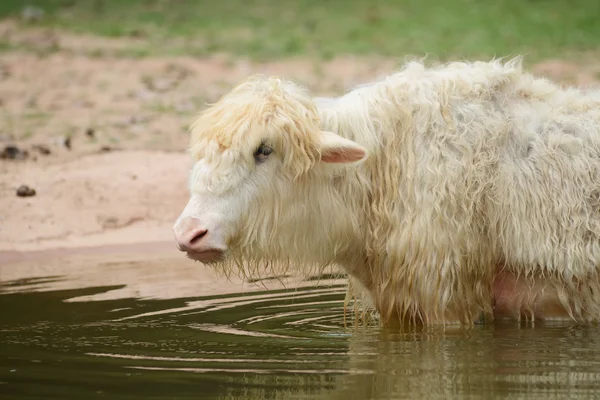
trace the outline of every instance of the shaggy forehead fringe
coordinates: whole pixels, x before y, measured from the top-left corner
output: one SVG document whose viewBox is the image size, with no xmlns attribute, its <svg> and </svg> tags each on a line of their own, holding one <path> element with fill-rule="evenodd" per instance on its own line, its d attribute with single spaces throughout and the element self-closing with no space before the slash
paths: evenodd
<svg viewBox="0 0 600 400">
<path fill-rule="evenodd" d="M 274 77 L 267 77 L 256 75 L 247 79 L 202 112 L 192 125 L 190 131 L 190 151 L 195 160 L 208 156 L 216 156 L 225 151 L 230 150 L 251 154 L 259 143 L 267 139 L 280 152 L 285 166 L 297 177 L 307 172 L 320 157 L 318 149 L 318 136 L 320 121 L 316 107 L 308 92 L 291 82 Z M 217 154 L 206 154 L 210 143 L 216 143 Z"/>
</svg>

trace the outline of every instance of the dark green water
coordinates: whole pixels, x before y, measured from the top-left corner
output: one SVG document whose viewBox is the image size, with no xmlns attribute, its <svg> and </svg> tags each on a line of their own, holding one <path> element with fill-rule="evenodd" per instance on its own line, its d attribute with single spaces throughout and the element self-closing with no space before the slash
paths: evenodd
<svg viewBox="0 0 600 400">
<path fill-rule="evenodd" d="M 475 326 L 471 329 L 436 329 L 407 333 L 390 332 L 374 327 L 344 327 L 342 310 L 345 287 L 337 285 L 207 298 L 203 297 L 151 301 L 134 299 L 81 302 L 68 302 L 72 298 L 105 292 L 116 287 L 92 287 L 79 290 L 5 293 L 0 295 L 0 399 L 88 399 L 92 398 L 197 399 L 243 398 L 248 399 L 363 399 L 376 398 L 415 399 L 484 398 L 563 399 L 600 398 L 600 328 L 596 326 L 500 324 Z M 31 282 L 1 282 L 2 293 Z"/>
</svg>

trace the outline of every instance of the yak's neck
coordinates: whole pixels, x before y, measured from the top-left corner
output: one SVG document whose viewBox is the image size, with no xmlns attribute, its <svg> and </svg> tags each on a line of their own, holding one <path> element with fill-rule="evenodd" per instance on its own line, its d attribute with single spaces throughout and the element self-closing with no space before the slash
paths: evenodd
<svg viewBox="0 0 600 400">
<path fill-rule="evenodd" d="M 321 120 L 321 129 L 332 132 L 366 147 L 370 155 L 365 163 L 355 167 L 349 167 L 334 180 L 323 189 L 328 193 L 319 197 L 329 200 L 319 208 L 324 211 L 322 218 L 329 221 L 332 215 L 347 215 L 341 220 L 333 222 L 328 226 L 332 231 L 327 236 L 335 236 L 343 232 L 348 244 L 345 249 L 335 261 L 340 264 L 347 266 L 348 270 L 352 269 L 346 261 L 350 258 L 354 262 L 364 259 L 364 243 L 369 240 L 370 235 L 366 227 L 371 226 L 369 220 L 371 215 L 373 182 L 377 180 L 372 170 L 380 165 L 382 140 L 381 129 L 376 111 L 369 102 L 373 96 L 367 90 L 359 88 L 339 98 L 316 98 L 315 102 L 319 111 Z M 347 217 L 352 215 L 352 221 Z"/>
<path fill-rule="evenodd" d="M 414 106 L 410 101 L 408 80 L 398 73 L 396 76 L 360 87 L 337 99 L 317 100 L 316 104 L 320 112 L 322 129 L 331 131 L 356 142 L 367 148 L 369 155 L 366 161 L 354 170 L 349 169 L 335 189 L 343 199 L 352 199 L 353 210 L 360 210 L 361 220 L 358 224 L 366 249 L 366 257 L 376 255 L 374 263 L 379 264 L 379 255 L 386 254 L 386 243 L 395 227 L 392 223 L 396 215 L 411 211 L 415 199 L 409 194 L 413 192 L 416 157 L 414 151 L 414 124 L 412 110 Z M 401 193 L 406 193 L 405 198 L 397 195 Z"/>
</svg>

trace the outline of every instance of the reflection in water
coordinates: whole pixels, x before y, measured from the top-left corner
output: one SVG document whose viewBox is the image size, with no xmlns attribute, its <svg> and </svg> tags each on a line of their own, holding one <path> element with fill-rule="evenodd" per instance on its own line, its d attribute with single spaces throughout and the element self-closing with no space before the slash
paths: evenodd
<svg viewBox="0 0 600 400">
<path fill-rule="evenodd" d="M 600 377 L 600 335 L 596 327 L 577 327 L 565 325 L 526 326 L 510 323 L 497 323 L 492 326 L 478 326 L 472 329 L 429 329 L 404 334 L 381 331 L 376 334 L 355 335 L 349 342 L 350 367 L 373 370 L 372 376 L 354 376 L 345 380 L 346 391 L 340 390 L 333 398 L 385 398 L 392 395 L 396 398 L 469 398 L 473 396 L 485 398 L 500 398 L 504 397 L 530 399 L 565 398 L 595 398 L 600 388 L 598 381 Z"/>
<path fill-rule="evenodd" d="M 472 328 L 432 328 L 407 332 L 392 332 L 376 327 L 345 327 L 342 314 L 345 285 L 333 280 L 314 286 L 213 296 L 162 299 L 116 298 L 94 301 L 67 301 L 74 299 L 103 298 L 102 294 L 123 288 L 114 286 L 30 292 L 32 285 L 42 283 L 48 286 L 62 278 L 56 277 L 0 282 L 0 310 L 0 388 L 3 398 L 85 398 L 92 396 L 114 399 L 136 397 L 156 399 L 176 398 L 261 398 L 359 399 L 380 398 L 431 399 L 466 398 L 594 398 L 600 386 L 600 332 L 596 326 L 574 326 L 566 324 L 524 325 L 510 323 L 476 326 Z"/>
</svg>

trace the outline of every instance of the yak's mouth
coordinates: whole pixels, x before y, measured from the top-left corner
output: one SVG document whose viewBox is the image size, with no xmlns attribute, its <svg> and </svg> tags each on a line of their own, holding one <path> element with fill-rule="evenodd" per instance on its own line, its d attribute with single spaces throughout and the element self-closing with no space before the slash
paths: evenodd
<svg viewBox="0 0 600 400">
<path fill-rule="evenodd" d="M 223 261 L 225 257 L 225 252 L 221 250 L 215 249 L 209 249 L 199 252 L 190 251 L 186 252 L 188 258 L 193 259 L 191 260 L 199 261 L 206 264 L 214 263 L 219 261 Z"/>
</svg>

